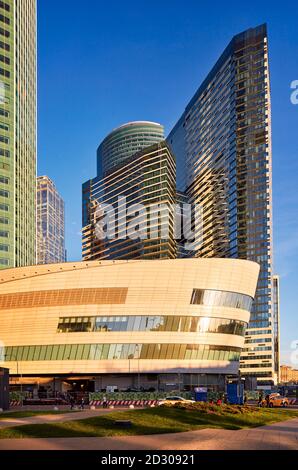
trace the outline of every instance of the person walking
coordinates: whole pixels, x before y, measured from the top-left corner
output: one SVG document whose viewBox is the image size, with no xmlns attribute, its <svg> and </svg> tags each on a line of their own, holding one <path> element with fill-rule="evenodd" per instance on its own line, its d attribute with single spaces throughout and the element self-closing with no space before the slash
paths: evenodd
<svg viewBox="0 0 298 470">
<path fill-rule="evenodd" d="M 107 400 L 105 395 L 103 398 L 103 408 L 107 408 Z"/>
<path fill-rule="evenodd" d="M 73 396 L 70 396 L 70 410 L 73 410 L 74 408 L 75 401 Z"/>
<path fill-rule="evenodd" d="M 85 401 L 84 398 L 81 398 L 80 405 L 80 409 L 83 410 L 84 410 Z"/>
<path fill-rule="evenodd" d="M 268 395 L 267 394 L 265 398 L 266 401 L 266 405 L 269 409 L 270 403 L 270 396 Z"/>
</svg>

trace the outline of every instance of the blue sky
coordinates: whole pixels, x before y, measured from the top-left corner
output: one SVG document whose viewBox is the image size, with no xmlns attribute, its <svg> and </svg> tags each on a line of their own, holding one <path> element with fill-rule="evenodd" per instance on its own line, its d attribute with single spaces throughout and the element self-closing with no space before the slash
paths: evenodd
<svg viewBox="0 0 298 470">
<path fill-rule="evenodd" d="M 38 173 L 50 176 L 55 182 L 66 203 L 66 235 L 69 260 L 79 260 L 81 256 L 81 184 L 96 174 L 96 147 L 111 129 L 130 120 L 150 120 L 162 123 L 167 133 L 180 116 L 185 106 L 234 34 L 264 22 L 268 23 L 271 78 L 273 151 L 274 246 L 274 270 L 281 275 L 281 326 L 283 362 L 290 363 L 291 343 L 298 339 L 298 314 L 296 292 L 298 257 L 298 194 L 297 190 L 298 156 L 298 106 L 290 102 L 291 82 L 298 79 L 298 6 L 296 2 L 283 1 L 282 3 L 252 0 L 248 2 L 203 2 L 196 0 L 129 1 L 115 0 L 108 2 L 101 0 L 38 0 Z"/>
</svg>

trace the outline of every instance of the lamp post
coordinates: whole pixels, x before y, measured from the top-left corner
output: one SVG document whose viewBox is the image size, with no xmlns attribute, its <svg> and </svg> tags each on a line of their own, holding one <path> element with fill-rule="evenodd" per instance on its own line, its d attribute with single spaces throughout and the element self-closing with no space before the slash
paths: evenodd
<svg viewBox="0 0 298 470">
<path fill-rule="evenodd" d="M 5 355 L 4 358 L 6 359 L 8 357 L 12 358 L 16 363 L 17 367 L 17 376 L 19 376 L 19 362 L 16 357 L 17 356 L 11 355 Z M 21 396 L 21 408 L 23 405 L 23 398 L 22 381 L 22 372 L 20 375 L 21 384 L 20 382 Z M 9 362 L 9 359 L 8 360 Z"/>
<path fill-rule="evenodd" d="M 138 359 L 138 391 L 140 391 L 140 361 L 139 363 L 140 359 L 140 345 L 138 344 L 136 344 L 136 352 L 138 352 L 137 361 Z"/>
</svg>

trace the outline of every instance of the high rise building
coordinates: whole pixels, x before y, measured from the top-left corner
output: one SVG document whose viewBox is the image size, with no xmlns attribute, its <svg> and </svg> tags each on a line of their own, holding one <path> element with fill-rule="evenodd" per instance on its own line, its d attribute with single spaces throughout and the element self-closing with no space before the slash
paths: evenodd
<svg viewBox="0 0 298 470">
<path fill-rule="evenodd" d="M 83 186 L 83 260 L 110 259 L 141 259 L 164 258 L 176 258 L 177 254 L 174 236 L 174 216 L 173 209 L 176 197 L 176 170 L 175 161 L 165 141 L 144 148 L 108 172 L 104 178 L 97 178 L 87 181 Z M 104 218 L 108 214 L 112 215 L 109 207 L 112 209 L 114 220 L 113 224 L 114 230 L 109 238 L 101 239 L 98 229 Z M 128 231 L 133 230 L 138 231 L 134 235 Z M 109 205 L 104 212 L 104 205 Z"/>
<path fill-rule="evenodd" d="M 106 173 L 124 162 L 137 152 L 144 148 L 161 141 L 164 139 L 164 128 L 160 124 L 147 121 L 137 121 L 127 123 L 113 130 L 103 141 L 98 148 L 97 153 L 97 176 L 102 178 Z"/>
<path fill-rule="evenodd" d="M 273 275 L 273 314 L 274 336 L 274 360 L 275 370 L 276 382 L 279 383 L 280 381 L 280 280 L 278 275 Z"/>
<path fill-rule="evenodd" d="M 261 269 L 256 296 L 246 337 L 245 348 L 241 358 L 241 374 L 257 377 L 259 384 L 271 383 L 275 377 L 273 306 L 272 291 L 272 209 L 270 93 L 267 32 L 266 25 L 262 25 L 235 36 L 220 57 L 187 106 L 183 114 L 169 135 L 167 140 L 176 158 L 178 189 L 187 195 L 191 203 L 200 206 L 203 212 L 203 231 L 196 236 L 197 243 L 192 254 L 197 257 L 218 257 L 241 258 L 255 261 L 260 264 Z"/>
<path fill-rule="evenodd" d="M 164 129 L 160 124 L 146 121 L 138 121 L 125 124 L 114 130 L 106 137 L 100 145 L 97 152 L 97 177 L 86 182 L 83 186 L 83 260 L 109 259 L 172 258 L 176 257 L 176 244 L 174 240 L 173 225 L 173 211 L 167 209 L 175 205 L 176 179 L 176 170 L 175 161 L 164 139 Z M 140 237 L 131 238 L 127 232 L 134 219 L 134 214 L 126 218 L 126 209 L 135 204 L 143 204 L 154 223 L 147 226 L 142 225 L 139 231 Z M 104 204 L 112 205 L 115 212 L 115 234 L 103 241 L 98 235 L 97 229 L 100 224 L 104 214 L 102 210 Z M 162 237 L 163 229 L 169 229 L 168 237 Z M 158 213 L 160 204 L 166 205 L 163 209 L 164 213 Z"/>
<path fill-rule="evenodd" d="M 33 264 L 37 261 L 35 249 L 36 243 L 36 105 L 36 0 L 5 0 L 0 2 L 0 268 L 24 266 Z"/>
<path fill-rule="evenodd" d="M 37 178 L 37 264 L 61 263 L 66 261 L 65 242 L 65 223 L 64 202 L 62 198 L 59 194 L 53 181 L 47 176 L 41 176 Z"/>
</svg>

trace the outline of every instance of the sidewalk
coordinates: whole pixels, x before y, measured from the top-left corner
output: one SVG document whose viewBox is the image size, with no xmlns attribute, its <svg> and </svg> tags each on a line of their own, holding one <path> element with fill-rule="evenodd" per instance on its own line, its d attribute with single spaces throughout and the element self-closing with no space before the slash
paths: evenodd
<svg viewBox="0 0 298 470">
<path fill-rule="evenodd" d="M 183 433 L 143 436 L 126 436 L 99 438 L 59 438 L 37 439 L 22 439 L 0 440 L 0 450 L 112 450 L 231 450 L 298 450 L 298 418 L 253 429 L 247 429 L 236 431 L 217 429 L 205 429 Z"/>
</svg>

